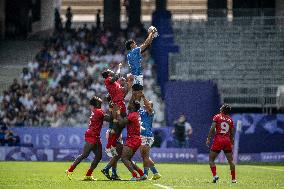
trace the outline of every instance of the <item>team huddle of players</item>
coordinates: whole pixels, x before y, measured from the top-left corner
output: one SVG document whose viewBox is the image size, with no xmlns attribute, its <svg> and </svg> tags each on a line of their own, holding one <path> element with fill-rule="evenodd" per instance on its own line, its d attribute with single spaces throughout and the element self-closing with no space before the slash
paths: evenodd
<svg viewBox="0 0 284 189">
<path fill-rule="evenodd" d="M 148 31 L 148 36 L 144 43 L 139 48 L 134 40 L 128 40 L 125 45 L 128 52 L 127 57 L 127 61 L 131 71 L 127 78 L 120 77 L 120 73 L 121 63 L 116 73 L 110 70 L 103 71 L 101 75 L 104 79 L 105 86 L 109 94 L 105 99 L 108 101 L 109 107 L 108 115 L 101 108 L 102 100 L 98 97 L 94 96 L 90 101 L 90 105 L 92 106 L 92 110 L 88 129 L 85 134 L 85 143 L 82 154 L 77 157 L 66 173 L 69 179 L 71 179 L 71 175 L 78 164 L 84 159 L 88 157 L 92 151 L 95 155 L 90 167 L 86 173 L 85 180 L 95 180 L 92 175 L 93 171 L 101 160 L 102 156 L 102 146 L 100 138 L 101 129 L 104 121 L 109 122 L 109 129 L 107 132 L 107 142 L 105 150 L 107 154 L 111 158 L 107 165 L 100 171 L 110 180 L 121 180 L 117 173 L 117 163 L 120 159 L 124 164 L 132 175 L 131 181 L 144 180 L 148 179 L 148 173 L 149 169 L 154 173 L 151 179 L 156 180 L 162 177 L 156 169 L 153 162 L 150 157 L 150 148 L 154 141 L 152 130 L 152 125 L 154 114 L 153 107 L 153 103 L 144 96 L 143 91 L 143 78 L 141 62 L 143 53 L 151 44 L 154 38 L 158 36 L 157 28 L 151 26 Z M 220 109 L 220 113 L 214 116 L 212 124 L 205 144 L 209 147 L 213 134 L 214 136 L 213 143 L 211 146 L 209 156 L 209 162 L 213 178 L 213 183 L 217 182 L 219 178 L 216 172 L 216 166 L 214 162 L 220 151 L 224 151 L 226 157 L 230 166 L 231 171 L 232 183 L 236 183 L 235 166 L 233 162 L 232 147 L 234 143 L 233 134 L 233 122 L 229 115 L 231 107 L 225 103 Z M 132 158 L 139 148 L 143 162 L 144 171 L 136 165 Z M 124 145 L 122 140 L 121 133 L 125 127 L 127 131 L 127 136 Z M 126 109 L 125 96 L 131 92 L 131 98 Z M 110 168 L 112 173 L 110 176 Z M 143 102 L 143 107 L 140 103 Z"/>
<path fill-rule="evenodd" d="M 110 180 L 121 180 L 117 173 L 117 162 L 121 160 L 133 176 L 130 180 L 134 181 L 147 179 L 149 169 L 154 173 L 151 179 L 155 180 L 161 178 L 161 176 L 156 169 L 153 162 L 150 157 L 150 148 L 154 141 L 152 130 L 152 125 L 154 114 L 152 102 L 146 98 L 143 92 L 143 78 L 141 61 L 143 52 L 150 46 L 154 38 L 158 36 L 157 31 L 155 27 L 150 27 L 147 39 L 139 48 L 134 40 L 128 40 L 125 45 L 128 51 L 127 59 L 131 72 L 125 80 L 120 74 L 121 63 L 116 73 L 110 70 L 104 70 L 101 74 L 104 79 L 105 86 L 109 94 L 105 99 L 108 101 L 109 107 L 108 114 L 101 109 L 102 100 L 98 97 L 94 96 L 90 101 L 92 108 L 89 127 L 85 133 L 85 143 L 82 154 L 77 157 L 66 173 L 69 179 L 71 179 L 71 175 L 78 164 L 83 160 L 88 157 L 92 151 L 95 155 L 90 167 L 86 173 L 85 180 L 95 180 L 92 175 L 93 171 L 101 160 L 102 156 L 102 146 L 100 138 L 101 129 L 104 121 L 109 122 L 109 129 L 107 132 L 107 142 L 105 150 L 107 154 L 111 158 L 106 167 L 100 171 Z M 144 171 L 138 167 L 132 158 L 139 148 L 143 161 Z M 127 131 L 127 136 L 124 145 L 122 140 L 121 133 L 125 127 Z M 129 93 L 133 93 L 126 109 L 125 97 Z M 110 175 L 110 169 L 112 169 L 112 175 Z"/>
</svg>

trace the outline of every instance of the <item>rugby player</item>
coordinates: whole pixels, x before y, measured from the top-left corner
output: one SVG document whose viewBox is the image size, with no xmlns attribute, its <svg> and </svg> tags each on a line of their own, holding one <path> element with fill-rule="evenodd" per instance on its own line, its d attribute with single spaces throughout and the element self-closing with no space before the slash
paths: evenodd
<svg viewBox="0 0 284 189">
<path fill-rule="evenodd" d="M 150 168 L 151 172 L 152 170 L 153 176 L 150 180 L 156 180 L 162 177 L 161 176 L 155 167 L 154 163 L 150 156 L 150 150 L 152 145 L 154 141 L 154 139 L 152 131 L 152 125 L 154 116 L 153 103 L 147 99 L 146 98 L 143 93 L 143 95 L 141 96 L 144 103 L 144 107 L 139 109 L 139 113 L 141 118 L 142 126 L 141 135 L 142 143 L 140 149 L 141 156 L 143 160 L 144 174 L 148 176 L 148 172 Z"/>
<path fill-rule="evenodd" d="M 92 161 L 91 165 L 86 174 L 84 180 L 88 180 L 91 181 L 95 180 L 92 175 L 93 171 L 101 160 L 102 156 L 102 146 L 100 138 L 100 133 L 103 125 L 103 121 L 108 121 L 109 123 L 112 119 L 109 115 L 105 114 L 101 108 L 102 100 L 96 96 L 92 97 L 89 103 L 91 106 L 91 114 L 89 123 L 89 127 L 85 133 L 85 144 L 83 149 L 83 153 L 78 156 L 68 170 L 66 170 L 66 174 L 71 181 L 71 174 L 72 174 L 74 170 L 80 162 L 88 157 L 91 152 L 93 152 L 95 156 L 93 161 Z"/>
<path fill-rule="evenodd" d="M 128 86 L 124 78 L 119 78 L 119 75 L 110 70 L 107 70 L 102 72 L 102 76 L 105 80 L 104 82 L 107 89 L 112 102 L 115 105 L 120 108 L 119 109 L 120 113 L 122 117 L 126 117 L 126 108 L 124 99 L 126 95 L 128 92 Z M 106 147 L 106 152 L 108 156 L 112 157 L 117 154 L 116 149 L 116 142 L 120 135 L 121 131 L 117 133 L 115 132 L 117 128 L 112 128 L 109 130 L 109 134 L 108 141 Z"/>
<path fill-rule="evenodd" d="M 228 104 L 224 104 L 220 109 L 220 113 L 214 116 L 213 120 L 208 136 L 206 140 L 206 144 L 209 148 L 211 138 L 214 134 L 213 143 L 210 149 L 209 158 L 209 163 L 213 177 L 213 183 L 216 183 L 218 181 L 219 177 L 216 170 L 216 166 L 214 162 L 221 150 L 223 151 L 230 166 L 231 173 L 232 183 L 237 183 L 236 179 L 235 166 L 233 159 L 232 148 L 234 144 L 234 130 L 233 121 L 231 117 L 229 115 L 231 108 Z"/>
<path fill-rule="evenodd" d="M 127 117 L 123 118 L 120 116 L 118 116 L 118 120 L 114 120 L 114 122 L 116 121 L 121 125 L 126 125 L 127 133 L 127 137 L 125 143 L 123 147 L 121 158 L 124 164 L 132 174 L 132 178 L 130 180 L 134 181 L 141 180 L 145 180 L 148 178 L 147 177 L 141 169 L 131 160 L 134 155 L 141 145 L 141 135 L 140 137 L 141 131 L 140 133 L 141 127 L 141 119 L 139 114 L 140 104 L 139 102 L 131 100 L 129 103 L 128 108 L 129 112 Z M 140 177 L 138 177 L 137 172 L 139 173 Z"/>
<path fill-rule="evenodd" d="M 127 62 L 130 68 L 130 71 L 129 80 L 133 80 L 132 87 L 132 92 L 134 96 L 137 94 L 134 94 L 138 91 L 142 91 L 143 89 L 143 77 L 141 61 L 142 61 L 142 53 L 146 51 L 150 46 L 152 42 L 156 35 L 155 34 L 157 33 L 157 29 L 155 27 L 154 29 L 150 31 L 147 38 L 144 43 L 140 46 L 138 47 L 135 41 L 131 39 L 127 41 L 126 40 L 125 46 L 128 51 L 129 51 L 127 55 Z M 134 100 L 138 100 L 137 98 Z"/>
</svg>

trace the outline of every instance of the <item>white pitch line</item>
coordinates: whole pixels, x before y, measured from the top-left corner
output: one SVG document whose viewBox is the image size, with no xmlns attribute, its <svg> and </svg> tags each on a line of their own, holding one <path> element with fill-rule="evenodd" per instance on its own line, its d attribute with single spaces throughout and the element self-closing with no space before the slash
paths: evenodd
<svg viewBox="0 0 284 189">
<path fill-rule="evenodd" d="M 251 167 L 256 168 L 269 170 L 280 171 L 284 171 L 284 169 L 278 169 L 265 167 L 255 166 L 248 166 Z"/>
<path fill-rule="evenodd" d="M 156 186 L 166 189 L 174 189 L 171 187 L 159 184 L 153 184 Z"/>
</svg>

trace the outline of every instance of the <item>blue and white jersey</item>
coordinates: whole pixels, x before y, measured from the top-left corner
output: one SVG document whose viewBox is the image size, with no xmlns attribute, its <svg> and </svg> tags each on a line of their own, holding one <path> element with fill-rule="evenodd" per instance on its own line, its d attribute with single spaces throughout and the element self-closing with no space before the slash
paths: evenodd
<svg viewBox="0 0 284 189">
<path fill-rule="evenodd" d="M 139 112 L 141 118 L 142 126 L 144 129 L 141 130 L 141 136 L 149 137 L 153 137 L 152 129 L 152 125 L 154 116 L 154 112 L 151 113 L 151 114 L 146 111 L 146 110 L 141 108 L 138 112 Z"/>
<path fill-rule="evenodd" d="M 127 61 L 130 68 L 131 74 L 137 76 L 142 75 L 142 68 L 141 64 L 142 58 L 141 53 L 141 49 L 142 48 L 138 47 L 136 48 L 135 48 L 129 51 L 127 55 Z"/>
</svg>

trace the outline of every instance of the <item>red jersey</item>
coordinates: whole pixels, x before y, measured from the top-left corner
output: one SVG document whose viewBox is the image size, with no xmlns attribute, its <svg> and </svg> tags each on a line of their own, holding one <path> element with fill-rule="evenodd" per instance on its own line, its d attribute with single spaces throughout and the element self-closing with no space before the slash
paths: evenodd
<svg viewBox="0 0 284 189">
<path fill-rule="evenodd" d="M 137 112 L 130 112 L 127 117 L 130 122 L 126 127 L 127 127 L 127 138 L 132 138 L 136 137 L 135 138 L 139 137 L 140 139 L 141 125 L 141 121 L 140 114 Z"/>
<path fill-rule="evenodd" d="M 110 76 L 106 78 L 104 82 L 107 89 L 111 98 L 114 103 L 121 101 L 125 101 L 124 100 L 125 93 L 124 90 L 120 84 L 120 83 L 116 81 L 112 83 L 111 82 L 112 76 L 111 78 Z"/>
<path fill-rule="evenodd" d="M 218 114 L 217 114 L 213 117 L 213 121 L 216 122 L 216 132 L 215 136 L 218 135 L 225 136 L 229 136 L 230 134 L 229 129 L 230 131 L 230 128 L 234 129 L 233 122 L 233 121 L 231 117 L 227 115 L 220 113 Z"/>
<path fill-rule="evenodd" d="M 91 131 L 93 136 L 98 138 L 100 137 L 100 133 L 102 128 L 104 116 L 104 113 L 102 109 L 100 109 L 94 108 L 92 111 L 90 118 L 89 126 L 88 130 L 90 130 Z"/>
</svg>

